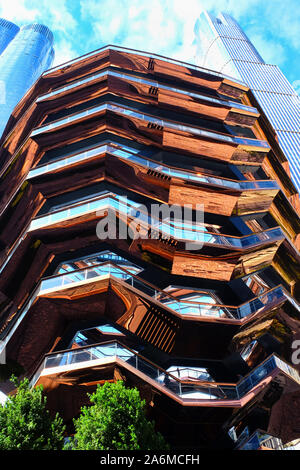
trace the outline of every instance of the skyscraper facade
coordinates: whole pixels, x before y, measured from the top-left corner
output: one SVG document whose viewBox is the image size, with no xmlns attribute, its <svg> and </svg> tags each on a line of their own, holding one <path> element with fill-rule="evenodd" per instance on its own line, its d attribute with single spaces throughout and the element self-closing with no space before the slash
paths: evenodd
<svg viewBox="0 0 300 470">
<path fill-rule="evenodd" d="M 268 118 L 277 134 L 280 145 L 289 162 L 292 179 L 299 192 L 300 188 L 300 98 L 277 65 L 266 64 L 261 56 L 234 18 L 223 12 L 217 17 L 205 11 L 198 18 L 195 25 L 195 31 L 197 47 L 197 64 L 224 73 L 243 80 L 251 89 L 257 101 Z"/>
<path fill-rule="evenodd" d="M 12 23 L 2 20 L 0 22 L 0 51 L 2 50 L 0 57 L 0 89 L 1 93 L 0 100 L 0 136 L 1 136 L 12 111 L 19 101 L 40 75 L 52 65 L 54 57 L 53 42 L 53 37 L 52 33 L 46 26 L 39 24 L 30 24 L 19 28 Z"/>
<path fill-rule="evenodd" d="M 16 35 L 19 31 L 19 27 L 13 23 L 5 19 L 1 18 L 0 19 L 0 54 L 2 53 L 9 43 Z"/>
<path fill-rule="evenodd" d="M 109 46 L 49 70 L 43 74 L 15 109 L 6 129 L 0 154 L 0 353 L 5 347 L 8 377 L 13 364 L 34 385 L 43 384 L 49 409 L 62 415 L 69 436 L 74 432 L 72 419 L 79 414 L 81 406 L 89 403 L 87 395 L 103 382 L 121 380 L 129 387 L 136 386 L 147 403 L 147 413 L 173 448 L 280 448 L 281 443 L 300 436 L 297 428 L 300 376 L 291 360 L 291 343 L 299 332 L 300 290 L 299 254 L 295 247 L 300 228 L 298 215 L 288 200 L 292 190 L 290 178 L 283 168 L 281 151 L 276 141 L 261 137 L 270 135 L 270 123 L 251 103 L 251 95 L 245 85 L 221 74 L 153 54 Z M 0 390 L 7 391 L 7 384 L 0 383 Z"/>
</svg>

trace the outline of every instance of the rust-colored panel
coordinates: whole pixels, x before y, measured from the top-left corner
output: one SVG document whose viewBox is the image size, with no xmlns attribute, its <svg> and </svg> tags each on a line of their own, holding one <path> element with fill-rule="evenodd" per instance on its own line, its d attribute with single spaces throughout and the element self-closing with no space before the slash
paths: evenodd
<svg viewBox="0 0 300 470">
<path fill-rule="evenodd" d="M 205 140 L 200 138 L 191 137 L 191 135 L 186 132 L 173 132 L 167 129 L 165 129 L 163 133 L 163 145 L 171 149 L 178 150 L 178 149 L 193 153 L 199 157 L 204 156 L 213 158 L 219 160 L 226 161 L 230 161 L 232 157 L 236 147 L 236 145 L 227 143 L 221 143 L 214 141 Z"/>
<path fill-rule="evenodd" d="M 186 66 L 165 61 L 155 58 L 150 60 L 152 61 L 151 70 L 154 75 L 171 77 L 176 78 L 180 80 L 187 81 L 191 84 L 195 84 L 199 86 L 202 86 L 217 90 L 220 88 L 223 78 L 218 76 L 207 73 L 207 74 L 199 70 L 190 69 Z"/>
<path fill-rule="evenodd" d="M 219 192 L 210 190 L 189 188 L 185 186 L 177 186 L 171 183 L 168 204 L 177 204 L 181 205 L 186 204 L 191 204 L 194 206 L 197 204 L 203 204 L 203 211 L 218 214 L 227 216 L 231 216 L 236 203 L 238 199 L 237 196 L 228 195 L 223 192 Z"/>
<path fill-rule="evenodd" d="M 134 81 L 130 81 L 130 78 L 121 78 L 113 76 L 108 76 L 108 86 L 109 92 L 112 92 L 126 98 L 133 99 L 149 105 L 156 105 L 158 101 L 158 96 L 149 92 L 150 86 L 145 84 Z"/>
<path fill-rule="evenodd" d="M 240 277 L 251 273 L 268 266 L 272 263 L 272 261 L 281 242 L 281 241 L 272 245 L 266 246 L 258 250 L 254 250 L 249 253 L 242 254 L 240 258 L 239 262 L 236 266 L 234 272 L 234 277 Z"/>
<path fill-rule="evenodd" d="M 171 90 L 159 89 L 158 96 L 158 102 L 162 107 L 179 108 L 180 111 L 187 112 L 185 111 L 196 113 L 201 115 L 208 116 L 212 117 L 218 120 L 225 120 L 228 114 L 229 110 L 229 106 L 223 106 L 211 103 L 209 105 L 206 101 L 199 99 L 186 95 L 182 95 Z"/>
<path fill-rule="evenodd" d="M 254 116 L 250 116 L 239 112 L 230 111 L 227 116 L 225 120 L 226 123 L 229 124 L 239 125 L 249 127 L 253 127 L 258 117 Z"/>
<path fill-rule="evenodd" d="M 219 89 L 218 91 L 223 94 L 231 97 L 238 98 L 242 98 L 244 94 L 245 90 L 248 90 L 246 89 L 248 88 L 240 86 L 242 87 L 240 89 L 235 86 L 233 86 L 233 82 L 229 83 L 228 84 L 228 80 L 225 79 L 220 85 Z M 227 80 L 227 84 L 226 82 Z"/>
<path fill-rule="evenodd" d="M 257 166 L 262 163 L 264 159 L 265 159 L 267 154 L 263 152 L 255 151 L 252 149 L 249 151 L 244 150 L 240 145 L 234 152 L 231 159 L 233 163 L 237 164 L 241 163 L 243 164 Z"/>
<path fill-rule="evenodd" d="M 234 213 L 241 215 L 253 213 L 257 213 L 267 211 L 270 207 L 278 191 L 279 190 L 266 190 L 256 191 L 246 191 L 242 192 L 239 198 L 238 198 Z"/>
<path fill-rule="evenodd" d="M 228 281 L 231 279 L 232 275 L 235 265 L 234 261 L 230 260 L 223 260 L 200 257 L 190 257 L 182 255 L 175 255 L 173 261 L 172 270 L 172 274 L 188 276 L 218 280 L 223 281 Z"/>
<path fill-rule="evenodd" d="M 142 55 L 138 55 L 134 53 L 131 53 L 110 49 L 109 52 L 110 63 L 121 68 L 132 70 L 144 73 L 148 73 L 149 71 L 148 67 L 149 61 L 149 57 L 143 57 Z"/>
<path fill-rule="evenodd" d="M 288 236 L 295 243 L 297 235 L 299 234 L 300 227 L 299 222 L 296 218 L 291 217 L 290 210 L 285 210 L 290 208 L 283 203 L 281 199 L 277 197 L 272 203 L 270 207 L 270 213 Z M 300 250 L 300 245 L 296 247 Z"/>
</svg>

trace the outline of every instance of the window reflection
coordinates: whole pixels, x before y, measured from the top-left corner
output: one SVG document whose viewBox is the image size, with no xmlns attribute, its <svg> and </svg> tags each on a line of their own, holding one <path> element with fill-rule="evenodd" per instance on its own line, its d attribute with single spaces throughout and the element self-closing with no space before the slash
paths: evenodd
<svg viewBox="0 0 300 470">
<path fill-rule="evenodd" d="M 119 266 L 125 269 L 131 273 L 136 274 L 140 273 L 143 269 L 126 259 L 109 250 L 104 250 L 85 257 L 78 258 L 67 261 L 60 264 L 54 274 L 62 274 L 74 271 L 80 269 L 91 267 L 98 264 L 110 261 Z"/>
</svg>

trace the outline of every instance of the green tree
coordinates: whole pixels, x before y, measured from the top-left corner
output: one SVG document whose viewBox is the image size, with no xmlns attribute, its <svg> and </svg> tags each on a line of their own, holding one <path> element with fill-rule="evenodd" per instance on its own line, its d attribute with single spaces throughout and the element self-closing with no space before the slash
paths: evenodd
<svg viewBox="0 0 300 470">
<path fill-rule="evenodd" d="M 41 386 L 34 388 L 30 388 L 28 378 L 20 382 L 13 375 L 11 380 L 17 388 L 17 392 L 14 396 L 10 396 L 3 406 L 0 405 L 0 450 L 57 450 L 62 448 L 63 444 L 63 435 L 65 427 L 63 425 L 62 420 L 57 414 L 53 420 L 46 408 L 46 399 L 43 395 Z"/>
<path fill-rule="evenodd" d="M 139 392 L 136 388 L 126 388 L 121 380 L 115 383 L 110 383 L 106 382 L 103 386 L 98 385 L 95 393 L 89 395 L 92 405 L 81 409 L 81 414 L 78 419 L 74 419 L 75 431 L 74 439 L 66 447 L 67 449 L 78 450 L 160 450 L 167 449 L 168 447 L 160 433 L 155 432 L 154 423 L 147 420 L 145 412 L 145 400 L 141 400 Z"/>
</svg>

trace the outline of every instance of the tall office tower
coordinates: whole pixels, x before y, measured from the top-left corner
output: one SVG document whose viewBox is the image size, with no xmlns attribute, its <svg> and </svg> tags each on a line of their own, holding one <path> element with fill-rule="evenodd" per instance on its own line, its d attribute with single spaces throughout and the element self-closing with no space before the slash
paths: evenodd
<svg viewBox="0 0 300 470">
<path fill-rule="evenodd" d="M 0 58 L 0 138 L 15 106 L 42 73 L 52 65 L 54 57 L 53 42 L 53 37 L 52 33 L 46 26 L 39 24 L 31 24 L 24 26 L 17 32 L 19 28 L 13 24 L 1 19 L 0 22 L 0 51 L 2 50 Z"/>
<path fill-rule="evenodd" d="M 300 98 L 277 65 L 266 64 L 237 22 L 229 14 L 223 13 L 216 17 L 207 12 L 203 12 L 195 23 L 195 31 L 197 47 L 197 64 L 224 73 L 243 80 L 253 92 L 258 104 L 263 110 L 276 132 L 280 145 L 288 159 L 292 179 L 299 193 L 300 187 Z"/>
<path fill-rule="evenodd" d="M 2 53 L 9 43 L 16 35 L 19 31 L 19 27 L 13 23 L 5 19 L 1 18 L 0 19 L 0 54 Z"/>
<path fill-rule="evenodd" d="M 300 377 L 291 360 L 291 343 L 299 333 L 300 289 L 299 255 L 295 245 L 300 225 L 298 216 L 288 200 L 292 189 L 291 181 L 282 164 L 283 156 L 269 123 L 249 102 L 251 97 L 246 86 L 223 75 L 156 55 L 109 46 L 49 70 L 43 74 L 15 109 L 1 147 L 0 290 L 0 338 L 7 362 L 1 376 L 9 376 L 12 369 L 30 378 L 32 385 L 43 384 L 50 410 L 60 412 L 71 434 L 72 419 L 88 401 L 87 394 L 106 381 L 123 380 L 128 387 L 137 386 L 147 403 L 149 414 L 172 447 L 217 448 L 280 448 L 282 442 L 298 437 Z M 0 390 L 8 392 L 8 382 L 0 383 Z"/>
</svg>

